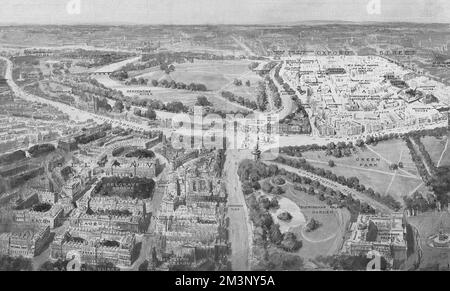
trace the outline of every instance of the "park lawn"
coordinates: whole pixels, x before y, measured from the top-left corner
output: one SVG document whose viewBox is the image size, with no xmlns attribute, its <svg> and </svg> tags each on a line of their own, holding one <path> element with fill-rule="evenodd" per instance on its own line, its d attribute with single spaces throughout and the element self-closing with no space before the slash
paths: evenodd
<svg viewBox="0 0 450 291">
<path fill-rule="evenodd" d="M 330 167 L 326 164 L 313 162 L 308 162 L 313 166 L 318 168 L 322 168 L 325 170 L 329 170 L 338 176 L 343 176 L 347 178 L 353 177 L 357 177 L 362 185 L 366 187 L 371 187 L 374 191 L 384 194 L 391 180 L 392 175 L 384 174 L 371 171 L 365 171 L 363 167 L 360 169 L 348 168 L 344 166 L 340 166 L 340 162 L 336 161 L 336 167 Z M 394 171 L 387 172 L 393 174 Z"/>
<path fill-rule="evenodd" d="M 308 194 L 301 191 L 295 190 L 292 184 L 288 184 L 288 185 L 282 188 L 286 190 L 286 192 L 282 195 L 285 197 L 290 199 L 296 203 L 300 208 L 301 209 L 306 209 L 301 207 L 304 206 L 308 205 L 321 206 L 328 206 L 324 202 L 319 200 L 315 195 L 308 195 Z M 307 188 L 310 186 L 306 185 L 302 185 Z"/>
<path fill-rule="evenodd" d="M 351 157 L 336 158 L 332 156 L 326 156 L 325 151 L 310 151 L 302 153 L 303 156 L 311 165 L 331 171 L 338 176 L 351 177 L 357 177 L 364 186 L 369 187 L 383 195 L 390 195 L 402 203 L 402 196 L 410 194 L 420 183 L 417 170 L 411 158 L 409 150 L 403 140 L 398 139 L 380 142 L 376 145 L 368 146 L 371 148 L 356 148 Z M 403 168 L 399 171 L 391 185 L 392 175 L 396 172 L 389 169 L 390 164 L 398 163 L 403 162 Z M 336 165 L 335 167 L 329 167 L 328 163 L 332 159 Z M 409 173 L 417 177 L 408 178 Z"/>
<path fill-rule="evenodd" d="M 305 232 L 303 226 L 296 227 L 291 230 L 303 244 L 302 248 L 297 252 L 301 257 L 308 258 L 314 258 L 320 255 L 330 255 L 336 253 L 341 244 L 339 242 L 345 233 L 345 227 L 350 218 L 350 215 L 346 209 L 331 209 L 323 202 L 318 199 L 317 196 L 311 195 L 301 191 L 294 190 L 292 184 L 282 196 L 291 200 L 299 206 L 306 219 L 314 218 L 320 222 L 322 226 L 316 230 L 311 232 Z M 332 211 L 333 213 L 326 214 L 314 213 L 318 211 Z M 307 208 L 304 206 L 324 206 L 327 208 Z M 340 212 L 342 213 L 342 220 L 338 217 L 341 217 Z"/>
<path fill-rule="evenodd" d="M 421 180 L 413 179 L 400 176 L 397 175 L 394 180 L 389 190 L 386 194 L 390 195 L 397 200 L 401 202 L 403 202 L 403 196 L 408 196 L 412 195 L 414 190 L 416 189 L 420 192 L 423 193 L 427 192 L 426 186 L 423 185 L 417 189 L 417 187 L 423 183 Z"/>
<path fill-rule="evenodd" d="M 146 96 L 140 96 L 140 98 L 146 98 L 150 99 L 159 100 L 164 103 L 169 102 L 180 101 L 186 106 L 191 107 L 195 105 L 199 96 L 205 96 L 209 101 L 212 105 L 212 107 L 223 112 L 242 112 L 243 110 L 241 107 L 233 105 L 231 102 L 228 102 L 216 94 L 212 92 L 196 92 L 184 90 L 169 89 L 161 88 L 153 88 L 148 88 L 152 91 L 152 95 Z"/>
<path fill-rule="evenodd" d="M 449 145 L 443 156 L 440 164 L 441 168 L 443 166 L 450 166 L 450 147 Z"/>
<path fill-rule="evenodd" d="M 164 103 L 178 101 L 189 107 L 194 106 L 197 101 L 197 96 L 206 96 L 214 108 L 224 112 L 242 112 L 243 110 L 241 107 L 233 105 L 232 103 L 225 100 L 215 92 L 194 92 L 194 91 L 165 88 L 149 86 L 126 86 L 115 80 L 113 80 L 106 76 L 96 76 L 95 78 L 101 83 L 112 89 L 119 90 L 126 96 L 130 97 L 137 96 L 142 99 L 154 100 L 158 100 Z M 150 90 L 153 95 L 138 95 L 133 92 L 127 92 L 130 90 Z"/>
<path fill-rule="evenodd" d="M 150 99 L 162 101 L 164 103 L 169 102 L 173 102 L 177 101 L 181 102 L 186 106 L 190 107 L 195 105 L 198 96 L 202 95 L 201 93 L 184 90 L 169 89 L 155 90 L 150 88 L 152 95 L 148 96 L 140 96 L 140 98 L 145 99 L 147 98 Z"/>
<path fill-rule="evenodd" d="M 357 177 L 363 186 L 372 188 L 376 192 L 378 192 L 382 195 L 390 195 L 398 201 L 403 202 L 402 196 L 411 194 L 410 192 L 414 190 L 421 182 L 421 180 L 417 178 L 412 178 L 396 175 L 396 176 L 391 185 L 392 175 L 396 172 L 389 170 L 384 170 L 387 174 L 371 171 L 369 170 L 373 168 L 363 168 L 359 169 L 340 166 L 340 161 L 337 159 L 335 167 L 330 167 L 325 163 L 320 163 L 308 161 L 308 162 L 315 167 L 331 171 L 338 176 L 343 176 L 347 178 L 352 177 Z M 403 175 L 399 170 L 398 174 Z"/>
<path fill-rule="evenodd" d="M 167 78 L 168 75 L 163 71 L 162 71 L 158 68 L 149 68 L 147 72 L 142 74 L 129 74 L 130 79 L 131 77 L 140 78 L 148 79 L 149 81 L 154 80 L 162 81 L 163 79 Z"/>
<path fill-rule="evenodd" d="M 437 165 L 442 154 L 445 149 L 445 146 L 448 139 L 448 137 L 446 136 L 439 138 L 432 136 L 421 137 L 421 141 L 425 147 L 425 148 L 429 154 L 434 165 L 437 166 Z M 449 166 L 450 164 L 450 151 L 447 146 L 447 148 L 440 163 L 440 166 Z"/>
<path fill-rule="evenodd" d="M 198 61 L 192 63 L 177 64 L 175 71 L 168 75 L 160 70 L 156 70 L 136 77 L 142 77 L 150 80 L 155 79 L 159 81 L 163 79 L 174 80 L 177 82 L 192 83 L 204 83 L 209 91 L 203 92 L 196 92 L 166 88 L 154 87 L 150 84 L 147 86 L 127 86 L 106 76 L 94 76 L 99 82 L 110 88 L 122 91 L 125 96 L 131 97 L 137 95 L 134 93 L 129 93 L 126 91 L 138 89 L 151 91 L 152 95 L 143 95 L 139 98 L 145 98 L 159 100 L 165 103 L 167 102 L 180 101 L 187 106 L 193 106 L 196 102 L 198 96 L 206 96 L 212 104 L 214 108 L 224 112 L 243 112 L 242 107 L 234 105 L 220 96 L 220 92 L 210 92 L 221 89 L 227 90 L 230 88 L 237 87 L 232 84 L 234 79 L 239 77 L 243 74 L 248 73 L 259 78 L 261 78 L 248 69 L 249 61 L 240 60 L 236 61 Z M 247 98 L 254 99 L 252 89 L 256 90 L 257 81 L 254 81 L 247 94 Z M 248 78 L 242 78 L 243 82 Z"/>
<path fill-rule="evenodd" d="M 301 154 L 305 159 L 309 161 L 320 162 L 328 164 L 329 161 L 332 160 L 337 164 L 350 166 L 351 167 L 360 167 L 365 168 L 360 164 L 377 164 L 377 166 L 372 166 L 369 168 L 378 170 L 385 171 L 389 169 L 389 164 L 380 158 L 380 161 L 377 161 L 378 156 L 372 152 L 367 149 L 363 148 L 364 149 L 357 148 L 351 156 L 338 158 L 330 155 L 326 156 L 326 151 L 308 151 Z M 361 161 L 361 159 L 372 159 L 373 157 L 374 161 Z"/>
<path fill-rule="evenodd" d="M 336 251 L 330 251 L 334 244 L 334 240 L 338 238 L 336 237 L 327 241 L 319 242 L 310 242 L 306 240 L 305 239 L 302 234 L 300 230 L 294 232 L 299 240 L 301 240 L 303 244 L 302 248 L 298 251 L 297 250 L 297 254 L 304 258 L 314 259 L 315 258 L 319 256 L 333 255 Z"/>
<path fill-rule="evenodd" d="M 407 147 L 405 142 L 401 139 L 390 140 L 381 142 L 374 146 L 369 147 L 386 159 L 393 163 L 403 162 L 403 169 L 410 173 L 414 175 L 418 175 L 418 172 L 413 161 L 412 160 L 409 149 Z"/>
<path fill-rule="evenodd" d="M 219 72 L 201 71 L 190 71 L 188 68 L 186 71 L 182 71 L 178 70 L 170 74 L 170 77 L 177 82 L 182 82 L 186 84 L 195 83 L 204 84 L 208 90 L 214 91 L 218 90 L 232 81 L 230 78 L 228 78 L 223 74 Z"/>
<path fill-rule="evenodd" d="M 208 100 L 213 104 L 213 108 L 214 108 L 223 112 L 249 112 L 250 110 L 249 108 L 248 110 L 236 105 L 233 103 L 226 100 L 217 95 L 217 94 L 212 93 L 210 94 L 203 94 L 201 95 L 207 96 Z"/>
<path fill-rule="evenodd" d="M 158 79 L 151 76 L 155 76 L 156 78 L 156 74 L 154 73 L 160 73 L 160 77 L 165 73 L 159 69 L 161 68 L 159 67 L 152 67 L 143 70 L 135 71 L 129 71 L 128 73 L 129 79 L 130 79 L 134 77 L 140 78 L 139 77 L 149 78 L 150 80 L 154 79 Z"/>
<path fill-rule="evenodd" d="M 372 169 L 386 172 L 390 172 L 389 167 L 391 163 L 398 163 L 400 160 L 403 164 L 403 170 L 414 175 L 418 175 L 415 165 L 412 161 L 408 149 L 402 140 L 394 140 L 394 142 L 386 141 L 374 146 L 370 146 L 376 153 L 375 153 L 367 148 L 356 148 L 351 156 L 347 157 L 336 158 L 332 156 L 327 156 L 325 151 L 308 151 L 301 154 L 305 159 L 318 162 L 327 163 L 332 160 L 337 164 L 350 166 L 351 167 L 359 167 L 363 169 Z M 365 164 L 371 164 L 373 165 L 365 168 Z M 383 159 L 376 154 L 377 153 L 383 157 Z M 402 156 L 399 155 L 403 149 Z M 370 158 L 370 162 L 366 160 Z"/>
<path fill-rule="evenodd" d="M 235 79 L 247 73 L 254 74 L 249 70 L 248 66 L 251 62 L 244 60 L 207 61 L 203 60 L 195 60 L 194 63 L 175 64 L 175 71 L 168 76 L 163 72 L 158 70 L 138 75 L 136 77 L 141 77 L 152 80 L 152 79 L 161 80 L 165 78 L 169 78 L 178 82 L 182 82 L 187 84 L 194 83 L 200 83 L 205 85 L 209 91 L 214 91 L 219 90 L 230 83 Z"/>
<path fill-rule="evenodd" d="M 222 89 L 225 91 L 229 91 L 233 93 L 237 96 L 240 96 L 248 100 L 252 101 L 256 101 L 257 91 L 259 81 L 260 82 L 264 80 L 260 77 L 260 76 L 255 73 L 250 72 L 250 73 L 245 76 L 246 77 L 238 78 L 243 82 L 243 86 L 236 86 L 233 84 L 231 84 L 227 87 Z M 250 81 L 250 86 L 246 86 L 245 83 L 247 80 Z"/>
<path fill-rule="evenodd" d="M 150 85 L 148 86 L 128 86 L 124 85 L 120 82 L 112 79 L 107 76 L 95 76 L 95 79 L 101 83 L 109 88 L 121 91 L 125 96 L 130 97 L 137 96 L 142 99 L 148 99 L 159 100 L 164 103 L 168 102 L 179 101 L 188 106 L 193 106 L 197 100 L 197 96 L 203 95 L 202 92 L 196 92 L 185 90 L 181 90 L 166 88 L 154 87 Z M 138 95 L 134 92 L 128 92 L 134 90 L 147 90 L 151 91 L 152 95 Z"/>
</svg>

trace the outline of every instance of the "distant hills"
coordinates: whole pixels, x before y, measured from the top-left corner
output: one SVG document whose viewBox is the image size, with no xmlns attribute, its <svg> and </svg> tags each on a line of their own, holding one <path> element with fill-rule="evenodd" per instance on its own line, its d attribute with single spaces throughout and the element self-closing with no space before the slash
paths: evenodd
<svg viewBox="0 0 450 291">
<path fill-rule="evenodd" d="M 302 21 L 280 22 L 271 23 L 239 24 L 185 24 L 187 25 L 179 24 L 145 24 L 141 23 L 119 22 L 91 23 L 81 23 L 76 22 L 72 23 L 48 24 L 37 24 L 28 23 L 24 24 L 16 23 L 0 23 L 0 27 L 5 26 L 20 26 L 24 27 L 29 26 L 45 26 L 49 27 L 56 26 L 92 26 L 96 27 L 103 26 L 130 26 L 149 27 L 168 26 L 175 27 L 190 26 L 194 27 L 213 26 L 228 26 L 251 27 L 259 26 L 260 27 L 283 26 L 288 27 L 297 26 L 334 25 L 383 25 L 381 26 L 390 25 L 410 25 L 414 26 L 419 25 L 423 26 L 424 25 L 430 26 L 434 25 L 443 26 L 450 26 L 450 23 L 438 23 L 440 22 L 432 23 L 428 22 L 402 21 L 397 22 L 395 21 L 353 21 L 331 20 L 310 20 L 308 21 Z"/>
</svg>

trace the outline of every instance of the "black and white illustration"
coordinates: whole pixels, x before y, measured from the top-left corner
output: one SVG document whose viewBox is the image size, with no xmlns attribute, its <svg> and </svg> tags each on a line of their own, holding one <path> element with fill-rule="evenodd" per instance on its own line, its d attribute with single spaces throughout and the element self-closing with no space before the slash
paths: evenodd
<svg viewBox="0 0 450 291">
<path fill-rule="evenodd" d="M 450 2 L 445 0 L 40 0 L 1 0 L 0 17 L 0 270 L 51 271 L 271 271 L 450 270 L 450 117 Z M 175 285 L 210 285 L 218 282 L 181 276 Z M 223 278 L 232 285 L 246 284 L 248 278 Z M 271 285 L 272 277 L 258 277 L 258 284 Z"/>
</svg>

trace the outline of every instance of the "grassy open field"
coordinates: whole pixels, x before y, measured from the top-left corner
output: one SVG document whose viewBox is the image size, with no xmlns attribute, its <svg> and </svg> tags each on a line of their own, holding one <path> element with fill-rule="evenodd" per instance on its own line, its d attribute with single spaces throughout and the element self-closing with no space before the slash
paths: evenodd
<svg viewBox="0 0 450 291">
<path fill-rule="evenodd" d="M 227 91 L 233 92 L 236 96 L 240 96 L 244 98 L 252 101 L 256 101 L 258 83 L 263 80 L 260 76 L 254 73 L 251 72 L 243 77 L 239 78 L 243 83 L 243 85 L 241 86 L 236 86 L 233 84 L 231 84 L 223 89 Z M 246 86 L 245 83 L 247 80 L 250 81 L 250 86 Z"/>
<path fill-rule="evenodd" d="M 423 143 L 433 162 L 436 167 L 439 162 L 439 166 L 450 166 L 450 150 L 448 146 L 448 136 L 443 136 L 445 137 L 438 138 L 431 136 L 427 136 L 420 139 L 422 143 Z M 447 149 L 446 147 L 447 144 Z"/>
<path fill-rule="evenodd" d="M 236 106 L 232 102 L 228 102 L 222 98 L 215 92 L 196 92 L 185 90 L 180 90 L 148 86 L 126 86 L 115 80 L 110 79 L 108 76 L 97 76 L 94 78 L 109 88 L 122 91 L 124 95 L 129 97 L 136 96 L 136 93 L 128 92 L 130 90 L 150 90 L 153 95 L 143 95 L 138 97 L 159 100 L 165 103 L 168 102 L 179 101 L 190 107 L 195 105 L 198 96 L 206 96 L 213 105 L 214 108 L 227 112 L 237 112 L 242 111 L 242 107 Z"/>
<path fill-rule="evenodd" d="M 298 205 L 306 219 L 314 218 L 323 225 L 316 230 L 311 232 L 306 232 L 304 226 L 299 226 L 290 230 L 304 243 L 302 247 L 297 254 L 304 258 L 314 258 L 320 255 L 331 255 L 337 252 L 337 251 L 341 246 L 342 239 L 345 234 L 345 229 L 347 224 L 350 219 L 350 213 L 345 209 L 331 209 L 322 202 L 315 196 L 308 195 L 307 193 L 296 191 L 292 186 L 288 186 L 286 193 L 281 196 L 289 199 Z"/>
<path fill-rule="evenodd" d="M 192 83 L 201 83 L 205 85 L 209 91 L 215 91 L 225 89 L 231 91 L 236 90 L 236 94 L 242 94 L 243 97 L 247 97 L 252 95 L 253 91 L 256 87 L 257 83 L 261 78 L 253 72 L 249 70 L 248 65 L 252 62 L 244 60 L 222 61 L 209 61 L 197 60 L 193 63 L 175 64 L 175 71 L 168 75 L 164 72 L 160 70 L 152 70 L 143 74 L 137 75 L 136 77 L 141 77 L 152 80 L 152 79 L 161 80 L 165 79 L 174 80 L 177 82 L 182 82 L 187 84 Z M 239 87 L 234 86 L 228 86 L 237 78 L 243 81 L 250 80 L 252 86 L 248 87 L 244 85 Z"/>
<path fill-rule="evenodd" d="M 369 146 L 372 150 L 377 156 L 381 156 L 381 160 L 383 160 L 387 163 L 396 163 L 403 162 L 403 170 L 410 173 L 414 175 L 418 175 L 418 172 L 412 159 L 409 153 L 409 149 L 407 148 L 406 144 L 403 140 L 399 139 L 394 139 L 396 140 L 392 140 L 384 141 L 379 143 L 375 146 Z"/>
<path fill-rule="evenodd" d="M 364 186 L 369 187 L 383 195 L 390 195 L 402 202 L 402 196 L 409 195 L 416 190 L 423 190 L 421 185 L 422 181 L 418 175 L 417 171 L 406 146 L 403 140 L 398 139 L 383 142 L 362 149 L 358 148 L 351 157 L 336 158 L 325 155 L 325 151 L 316 151 L 306 152 L 302 155 L 308 162 L 314 166 L 329 170 L 339 176 L 350 177 L 357 177 Z M 390 170 L 388 165 L 403 162 L 403 168 L 396 170 Z M 329 167 L 328 160 L 334 160 L 336 167 Z"/>
</svg>

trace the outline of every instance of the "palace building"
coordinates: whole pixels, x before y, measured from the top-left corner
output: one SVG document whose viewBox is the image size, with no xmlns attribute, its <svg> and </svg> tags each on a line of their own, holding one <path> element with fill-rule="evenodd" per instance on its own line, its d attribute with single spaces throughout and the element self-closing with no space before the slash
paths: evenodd
<svg viewBox="0 0 450 291">
<path fill-rule="evenodd" d="M 387 260 L 402 260 L 406 259 L 406 255 L 407 247 L 405 238 L 406 234 L 406 230 L 403 213 L 395 213 L 388 216 L 366 215 L 359 215 L 357 221 L 351 225 L 351 237 L 345 242 L 345 247 L 350 254 L 355 256 L 363 254 L 364 255 L 373 250 L 378 252 Z"/>
</svg>

